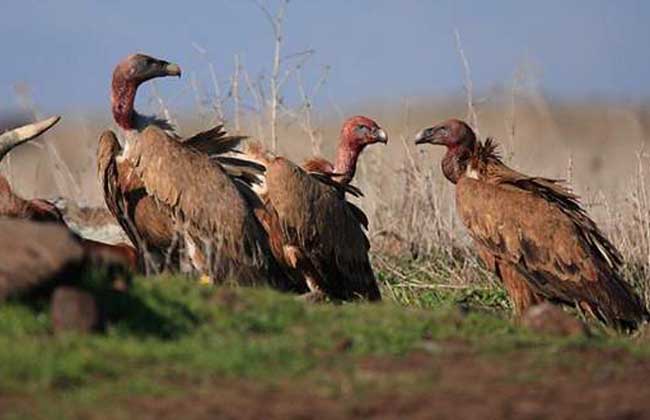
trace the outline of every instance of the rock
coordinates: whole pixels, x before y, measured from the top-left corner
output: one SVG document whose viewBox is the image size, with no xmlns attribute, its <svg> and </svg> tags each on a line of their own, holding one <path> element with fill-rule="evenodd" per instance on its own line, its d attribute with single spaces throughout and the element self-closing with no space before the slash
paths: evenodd
<svg viewBox="0 0 650 420">
<path fill-rule="evenodd" d="M 100 329 L 101 325 L 100 314 L 95 298 L 90 294 L 74 287 L 66 286 L 60 286 L 55 289 L 51 299 L 51 316 L 53 331 L 56 333 L 71 331 L 86 333 Z"/>
<path fill-rule="evenodd" d="M 71 269 L 80 267 L 84 257 L 84 252 L 81 246 L 67 229 L 60 225 L 52 223 L 41 223 L 12 219 L 0 219 L 0 302 L 11 296 L 15 296 L 44 285 Z"/>
<path fill-rule="evenodd" d="M 548 302 L 544 302 L 527 309 L 522 316 L 521 321 L 522 325 L 535 332 L 545 334 L 568 337 L 575 336 L 588 335 L 589 331 L 584 323 L 567 313 L 559 307 Z"/>
</svg>

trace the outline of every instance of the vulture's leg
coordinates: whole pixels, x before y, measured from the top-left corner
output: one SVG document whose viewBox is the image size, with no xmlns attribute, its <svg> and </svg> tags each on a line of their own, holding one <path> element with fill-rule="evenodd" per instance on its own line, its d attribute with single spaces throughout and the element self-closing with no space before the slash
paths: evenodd
<svg viewBox="0 0 650 420">
<path fill-rule="evenodd" d="M 197 242 L 201 242 L 201 240 L 196 241 L 189 234 L 185 234 L 185 238 L 186 252 L 191 264 L 195 271 L 199 273 L 201 283 L 204 282 L 206 277 L 211 277 L 206 274 L 210 272 L 208 265 L 208 257 L 204 251 L 203 247 Z M 215 278 L 212 278 L 212 282 L 214 282 Z"/>
<path fill-rule="evenodd" d="M 502 262 L 496 263 L 496 270 L 497 274 L 501 279 L 512 302 L 516 318 L 521 316 L 526 310 L 532 306 L 542 303 L 545 299 L 533 291 L 528 284 L 525 278 L 510 265 Z"/>
<path fill-rule="evenodd" d="M 477 251 L 481 259 L 489 270 L 497 275 L 505 288 L 512 303 L 516 317 L 518 318 L 530 307 L 542 303 L 545 299 L 534 292 L 527 283 L 526 279 L 511 266 L 503 261 L 497 261 L 493 255 L 483 247 L 479 247 Z"/>
<path fill-rule="evenodd" d="M 325 301 L 327 296 L 319 285 L 320 276 L 317 273 L 310 261 L 306 258 L 304 256 L 298 247 L 289 245 L 285 245 L 283 248 L 286 260 L 290 266 L 300 272 L 303 276 L 310 291 L 307 293 L 299 296 L 299 299 L 313 303 Z"/>
</svg>

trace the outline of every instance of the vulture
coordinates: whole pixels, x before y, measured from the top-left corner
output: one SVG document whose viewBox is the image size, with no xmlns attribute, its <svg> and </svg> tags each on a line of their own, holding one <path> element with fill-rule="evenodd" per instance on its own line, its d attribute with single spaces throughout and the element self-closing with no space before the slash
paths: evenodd
<svg viewBox="0 0 650 420">
<path fill-rule="evenodd" d="M 288 289 L 283 273 L 271 255 L 267 235 L 255 216 L 253 209 L 255 196 L 248 182 L 253 182 L 259 174 L 260 165 L 223 154 L 231 153 L 242 137 L 226 137 L 221 126 L 182 140 L 166 122 L 138 115 L 133 106 L 137 89 L 140 84 L 153 78 L 167 76 L 180 76 L 181 71 L 178 65 L 140 54 L 127 56 L 114 70 L 112 82 L 112 110 L 114 119 L 121 131 L 124 148 L 112 131 L 106 131 L 100 136 L 98 152 L 98 167 L 107 205 L 138 249 L 143 259 L 152 254 L 166 265 L 174 252 L 182 253 L 193 270 L 209 277 L 215 283 L 234 282 L 241 285 L 267 285 L 280 289 Z"/>
<path fill-rule="evenodd" d="M 44 199 L 37 199 L 27 200 L 21 197 L 14 192 L 6 179 L 0 174 L 0 217 L 6 218 L 30 220 L 36 222 L 50 222 L 68 227 L 64 222 L 62 214 L 54 204 Z M 59 121 L 61 117 L 52 117 L 45 120 L 14 129 L 0 135 L 0 162 L 14 148 L 35 138 L 49 129 Z M 133 269 L 137 268 L 137 258 L 134 248 L 124 244 L 110 245 L 82 238 L 73 233 L 74 238 L 80 243 L 86 252 L 102 259 L 117 259 Z"/>
<path fill-rule="evenodd" d="M 221 125 L 184 140 L 175 133 L 173 128 L 167 121 L 141 115 L 134 110 L 134 102 L 138 87 L 144 82 L 157 77 L 180 76 L 182 71 L 178 65 L 141 54 L 135 54 L 127 57 L 118 64 L 113 72 L 111 94 L 112 114 L 124 144 L 124 150 L 114 132 L 107 130 L 100 136 L 97 154 L 98 173 L 108 209 L 116 219 L 138 251 L 140 266 L 146 271 L 158 272 L 165 268 L 178 268 L 181 242 L 175 221 L 168 210 L 161 208 L 159 199 L 148 192 L 147 186 L 135 170 L 135 164 L 125 157 L 129 152 L 128 148 L 143 138 L 147 127 L 154 126 L 162 130 L 166 138 L 172 139 L 185 147 L 210 156 L 243 189 L 242 183 L 253 182 L 254 178 L 247 174 L 262 169 L 258 166 L 227 155 L 234 153 L 234 149 L 244 137 L 238 136 L 227 136 Z M 183 170 L 195 172 L 193 165 L 188 161 Z M 164 149 L 170 153 L 177 153 L 177 149 Z M 151 136 L 158 136 L 159 131 L 153 130 Z M 160 172 L 167 172 L 170 168 L 162 167 Z M 204 182 L 197 178 L 192 182 Z"/>
<path fill-rule="evenodd" d="M 334 165 L 323 158 L 315 158 L 305 162 L 301 168 L 286 158 L 273 156 L 256 148 L 252 148 L 247 152 L 257 161 L 263 163 L 266 169 L 264 188 L 258 191 L 264 207 L 256 209 L 256 213 L 269 234 L 273 255 L 293 281 L 294 286 L 306 293 L 307 298 L 319 300 L 325 297 L 337 300 L 349 300 L 361 298 L 371 301 L 381 300 L 381 295 L 368 258 L 369 243 L 364 231 L 368 223 L 365 213 L 345 199 L 345 193 L 360 195 L 359 191 L 349 184 L 354 175 L 358 158 L 363 149 L 370 144 L 387 142 L 386 132 L 369 118 L 358 116 L 346 121 L 342 129 Z"/>
<path fill-rule="evenodd" d="M 418 132 L 415 144 L 429 143 L 446 146 L 446 153 L 442 161 L 442 171 L 445 177 L 456 186 L 456 200 L 457 212 L 479 249 L 479 254 L 487 264 L 501 279 L 519 314 L 530 305 L 545 300 L 574 306 L 607 324 L 620 329 L 633 329 L 648 318 L 648 312 L 640 298 L 619 274 L 623 258 L 581 206 L 578 198 L 559 180 L 530 176 L 515 171 L 504 164 L 497 151 L 497 144 L 489 138 L 483 142 L 479 141 L 470 126 L 463 121 L 452 119 Z"/>
</svg>

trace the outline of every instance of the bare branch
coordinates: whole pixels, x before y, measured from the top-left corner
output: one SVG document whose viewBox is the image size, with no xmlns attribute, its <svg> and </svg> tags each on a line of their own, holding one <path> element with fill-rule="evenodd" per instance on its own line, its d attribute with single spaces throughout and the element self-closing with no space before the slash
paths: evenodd
<svg viewBox="0 0 650 420">
<path fill-rule="evenodd" d="M 471 120 L 472 125 L 477 134 L 480 137 L 478 121 L 478 117 L 475 109 L 473 95 L 473 84 L 471 76 L 471 72 L 469 63 L 464 52 L 459 31 L 456 27 L 454 30 L 456 45 L 464 70 L 464 86 L 466 93 L 468 111 L 467 118 Z"/>
<path fill-rule="evenodd" d="M 271 80 L 271 100 L 270 115 L 271 133 L 272 151 L 277 153 L 278 143 L 277 129 L 278 119 L 278 110 L 280 99 L 280 88 L 281 86 L 279 78 L 281 66 L 281 53 L 283 38 L 283 27 L 285 14 L 290 0 L 283 0 L 278 11 L 275 16 L 271 15 L 267 7 L 262 4 L 258 1 L 256 3 L 270 21 L 275 37 L 275 42 L 272 71 Z"/>
<path fill-rule="evenodd" d="M 235 54 L 234 60 L 235 64 L 234 73 L 232 77 L 231 90 L 234 103 L 234 116 L 235 130 L 238 134 L 241 128 L 240 125 L 240 111 L 241 113 L 240 105 L 241 99 L 240 97 L 239 84 L 241 68 L 240 58 L 239 54 Z"/>
</svg>

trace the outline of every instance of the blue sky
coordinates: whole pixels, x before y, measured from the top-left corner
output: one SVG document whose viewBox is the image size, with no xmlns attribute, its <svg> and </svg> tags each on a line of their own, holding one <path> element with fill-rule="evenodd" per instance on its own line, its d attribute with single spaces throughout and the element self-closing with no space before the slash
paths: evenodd
<svg viewBox="0 0 650 420">
<path fill-rule="evenodd" d="M 635 99 L 649 96 L 650 86 L 646 80 L 650 74 L 650 1 L 569 1 L 553 0 L 541 1 L 293 0 L 288 8 L 285 53 L 311 48 L 317 50 L 308 73 L 313 80 L 322 64 L 332 66 L 326 92 L 342 105 L 367 99 L 461 93 L 463 73 L 454 43 L 453 28 L 459 29 L 477 89 L 484 90 L 511 81 L 516 68 L 525 61 L 534 63 L 540 84 L 550 97 L 583 97 L 600 96 Z M 141 51 L 179 63 L 187 76 L 193 72 L 200 82 L 210 83 L 206 61 L 192 46 L 193 42 L 204 47 L 223 81 L 231 74 L 234 53 L 241 53 L 248 71 L 254 75 L 270 69 L 273 42 L 270 27 L 251 0 L 168 1 L 128 0 L 3 0 L 0 40 L 3 62 L 0 78 L 0 110 L 15 103 L 14 85 L 27 82 L 38 105 L 46 110 L 107 108 L 110 74 L 116 62 L 130 52 Z M 171 82 L 160 85 L 167 95 L 187 88 L 190 78 L 185 76 L 179 85 Z M 191 101 L 190 94 L 178 102 Z"/>
</svg>

